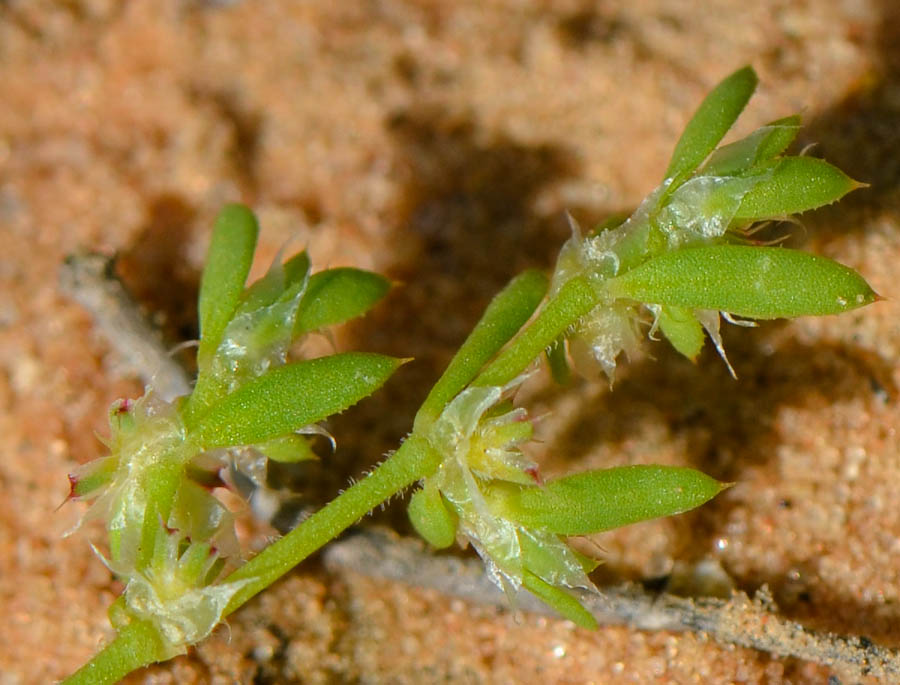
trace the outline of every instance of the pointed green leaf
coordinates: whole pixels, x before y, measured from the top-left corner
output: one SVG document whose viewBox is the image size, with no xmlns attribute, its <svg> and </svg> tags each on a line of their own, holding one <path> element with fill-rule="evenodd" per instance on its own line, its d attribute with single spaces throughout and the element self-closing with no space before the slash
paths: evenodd
<svg viewBox="0 0 900 685">
<path fill-rule="evenodd" d="M 380 387 L 403 361 L 385 356 L 362 353 L 344 353 L 278 367 L 246 383 L 215 405 L 203 415 L 198 425 L 188 425 L 192 440 L 204 449 L 219 447 L 257 444 L 292 432 L 348 408 Z"/>
<path fill-rule="evenodd" d="M 761 319 L 842 313 L 874 302 L 878 297 L 861 276 L 851 269 L 827 258 L 785 248 L 727 245 L 718 245 L 684 249 L 660 255 L 607 283 L 609 293 L 615 297 L 626 297 L 640 302 L 698 309 L 720 310 L 739 316 Z"/>
<path fill-rule="evenodd" d="M 286 288 L 298 282 L 304 281 L 308 278 L 311 265 L 309 256 L 305 250 L 296 254 L 283 264 L 285 283 Z"/>
<path fill-rule="evenodd" d="M 577 599 L 567 592 L 547 583 L 533 573 L 526 570 L 523 574 L 523 586 L 547 604 L 557 610 L 560 614 L 580 627 L 593 630 L 598 627 L 597 621 L 591 613 L 583 607 Z"/>
<path fill-rule="evenodd" d="M 775 162 L 770 175 L 757 184 L 744 195 L 734 220 L 757 220 L 782 217 L 803 212 L 829 204 L 839 199 L 860 185 L 834 166 L 822 160 L 810 157 L 788 157 Z"/>
<path fill-rule="evenodd" d="M 741 173 L 762 162 L 769 160 L 784 151 L 797 135 L 800 127 L 800 117 L 796 115 L 777 120 L 757 130 L 748 136 L 734 143 L 720 147 L 710 157 L 700 173 L 704 175 L 720 176 Z"/>
<path fill-rule="evenodd" d="M 542 529 L 562 535 L 585 535 L 612 529 L 648 519 L 679 514 L 701 505 L 722 491 L 726 486 L 698 471 L 689 468 L 652 465 L 634 465 L 601 470 L 588 471 L 550 481 L 543 486 L 524 487 L 500 483 L 491 486 L 488 496 L 503 516 L 527 528 Z"/>
<path fill-rule="evenodd" d="M 669 166 L 665 174 L 665 179 L 681 176 L 691 173 L 706 159 L 734 123 L 748 102 L 757 84 L 756 73 L 749 67 L 745 67 L 733 73 L 721 82 L 704 100 L 686 127 L 676 146 Z"/>
<path fill-rule="evenodd" d="M 658 320 L 659 328 L 675 349 L 690 360 L 694 361 L 704 345 L 705 339 L 703 328 L 691 311 L 680 307 L 670 305 L 661 307 Z"/>
<path fill-rule="evenodd" d="M 198 354 L 201 363 L 212 355 L 218 346 L 222 335 L 239 302 L 252 261 L 259 229 L 255 216 L 249 209 L 241 205 L 234 204 L 225 206 L 217 217 L 201 280 L 198 306 L 201 339 Z"/>
<path fill-rule="evenodd" d="M 265 275 L 245 289 L 233 316 L 231 326 L 243 314 L 260 311 L 277 303 L 284 305 L 290 303 L 285 313 L 293 319 L 300 303 L 299 298 L 304 292 L 309 266 L 309 260 L 305 253 L 300 253 L 284 264 L 273 263 Z"/>
<path fill-rule="evenodd" d="M 307 332 L 318 330 L 341 323 L 364 314 L 390 290 L 390 281 L 375 273 L 353 268 L 335 268 L 313 274 L 309 279 L 306 292 L 301 303 L 294 329 L 295 337 Z"/>
<path fill-rule="evenodd" d="M 418 534 L 436 549 L 444 549 L 451 546 L 455 542 L 458 522 L 458 516 L 447 507 L 439 490 L 426 480 L 424 487 L 414 492 L 410 500 L 408 508 L 408 516 Z"/>
<path fill-rule="evenodd" d="M 417 416 L 416 425 L 421 428 L 421 421 L 437 419 L 446 404 L 468 385 L 485 364 L 515 335 L 530 317 L 547 292 L 547 278 L 537 270 L 529 270 L 516 277 L 491 301 L 482 317 L 454 357 L 441 377 L 429 393 Z"/>
<path fill-rule="evenodd" d="M 792 115 L 775 120 L 761 129 L 765 132 L 758 148 L 755 161 L 758 163 L 776 156 L 784 152 L 795 139 L 798 133 L 802 123 L 800 115 Z"/>
</svg>

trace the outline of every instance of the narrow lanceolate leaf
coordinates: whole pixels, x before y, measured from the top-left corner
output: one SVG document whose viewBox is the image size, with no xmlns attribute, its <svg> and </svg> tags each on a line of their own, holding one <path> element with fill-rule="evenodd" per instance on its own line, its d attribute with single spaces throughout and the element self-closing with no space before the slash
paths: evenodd
<svg viewBox="0 0 900 685">
<path fill-rule="evenodd" d="M 800 116 L 794 115 L 773 122 L 757 130 L 739 141 L 721 147 L 712 154 L 702 170 L 701 174 L 715 176 L 736 174 L 748 170 L 754 166 L 771 159 L 785 150 L 795 138 L 800 128 Z"/>
<path fill-rule="evenodd" d="M 300 306 L 294 328 L 294 336 L 341 323 L 364 314 L 388 292 L 391 284 L 389 280 L 375 273 L 353 268 L 334 268 L 314 274 L 309 278 L 306 292 Z"/>
<path fill-rule="evenodd" d="M 785 151 L 790 144 L 795 140 L 802 123 L 800 115 L 791 115 L 774 121 L 759 129 L 765 132 L 757 149 L 756 157 L 754 161 L 758 163 L 775 157 Z"/>
<path fill-rule="evenodd" d="M 597 294 L 594 286 L 587 277 L 577 276 L 567 281 L 553 297 L 541 308 L 534 321 L 524 329 L 513 345 L 507 346 L 471 383 L 477 386 L 504 386 L 525 371 L 544 351 L 570 327 L 597 305 Z"/>
<path fill-rule="evenodd" d="M 529 270 L 516 277 L 491 301 L 482 317 L 454 357 L 441 377 L 432 389 L 424 402 L 417 418 L 417 425 L 426 417 L 432 420 L 438 416 L 446 404 L 468 385 L 479 372 L 520 329 L 528 320 L 545 295 L 548 286 L 546 277 L 538 271 Z M 506 379 L 500 385 L 504 384 L 511 379 Z"/>
<path fill-rule="evenodd" d="M 806 315 L 837 314 L 869 304 L 877 299 L 877 295 L 860 275 L 851 269 L 829 259 L 795 250 L 773 247 L 720 245 L 684 249 L 663 254 L 608 282 L 609 293 L 615 297 L 624 297 L 641 302 L 695 309 L 719 310 L 740 316 L 759 319 L 788 318 Z"/>
<path fill-rule="evenodd" d="M 201 361 L 209 357 L 217 348 L 223 333 L 239 302 L 252 261 L 259 228 L 255 217 L 249 209 L 241 205 L 232 204 L 225 207 L 217 217 L 201 281 L 198 305 L 201 337 L 198 357 Z"/>
<path fill-rule="evenodd" d="M 784 217 L 817 208 L 834 202 L 861 185 L 832 165 L 822 160 L 810 157 L 788 157 L 775 162 L 770 175 L 758 183 L 743 196 L 740 206 L 735 215 L 735 220 L 755 220 Z"/>
<path fill-rule="evenodd" d="M 292 432 L 348 408 L 380 387 L 403 361 L 381 355 L 361 353 L 344 353 L 275 368 L 263 375 L 246 383 L 211 408 L 196 425 L 188 425 L 191 439 L 204 449 L 219 447 L 257 444 Z"/>
<path fill-rule="evenodd" d="M 724 79 L 704 100 L 686 127 L 677 144 L 664 178 L 670 178 L 688 174 L 698 167 L 714 149 L 734 123 L 746 105 L 757 84 L 756 73 L 749 67 L 744 67 Z"/>
<path fill-rule="evenodd" d="M 564 617 L 583 628 L 593 630 L 598 627 L 598 623 L 592 614 L 574 597 L 565 591 L 547 583 L 533 573 L 526 570 L 523 575 L 523 583 L 524 587 L 556 610 Z"/>
<path fill-rule="evenodd" d="M 585 535 L 612 529 L 645 520 L 682 513 L 701 505 L 719 493 L 727 486 L 698 471 L 689 468 L 652 465 L 636 465 L 589 471 L 553 480 L 542 486 L 518 487 L 505 484 L 492 487 L 491 495 L 504 516 L 524 527 L 541 529 L 561 535 Z"/>
</svg>

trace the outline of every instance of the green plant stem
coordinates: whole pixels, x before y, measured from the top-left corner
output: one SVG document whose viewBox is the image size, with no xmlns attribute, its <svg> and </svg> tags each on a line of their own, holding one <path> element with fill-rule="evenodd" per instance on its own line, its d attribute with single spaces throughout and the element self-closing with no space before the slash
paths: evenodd
<svg viewBox="0 0 900 685">
<path fill-rule="evenodd" d="M 416 481 L 431 474 L 440 463 L 441 456 L 428 441 L 414 433 L 402 444 L 398 450 L 366 477 L 356 483 L 289 533 L 228 576 L 223 582 L 250 581 L 234 595 L 224 614 L 229 614 L 367 514 L 371 510 Z"/>
<path fill-rule="evenodd" d="M 445 407 L 476 375 L 482 368 L 519 330 L 526 322 L 540 303 L 546 293 L 548 282 L 543 274 L 535 270 L 529 270 L 516 277 L 492 300 L 481 319 L 461 347 L 444 373 L 432 389 L 417 414 L 414 430 L 424 430 L 436 420 Z"/>
<path fill-rule="evenodd" d="M 576 276 L 564 284 L 555 296 L 548 301 L 531 324 L 524 329 L 516 339 L 471 383 L 475 386 L 504 386 L 522 373 L 568 328 L 599 304 L 595 289 L 585 276 Z"/>
<path fill-rule="evenodd" d="M 73 674 L 63 681 L 62 685 L 101 685 L 117 682 L 129 673 L 137 669 L 170 657 L 171 653 L 166 650 L 155 627 L 149 622 L 136 620 L 119 630 L 117 637 L 107 645 L 86 664 Z"/>
</svg>

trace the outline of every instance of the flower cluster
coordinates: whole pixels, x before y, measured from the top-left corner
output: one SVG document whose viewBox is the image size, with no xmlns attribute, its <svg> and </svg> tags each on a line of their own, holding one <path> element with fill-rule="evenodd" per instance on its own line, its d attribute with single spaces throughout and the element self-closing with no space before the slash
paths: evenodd
<svg viewBox="0 0 900 685">
<path fill-rule="evenodd" d="M 501 490 L 541 487 L 537 467 L 521 453 L 520 445 L 532 438 L 533 426 L 523 408 L 514 408 L 506 398 L 522 381 L 518 379 L 506 388 L 483 386 L 468 387 L 449 403 L 431 429 L 430 442 L 441 450 L 444 457 L 436 473 L 425 480 L 410 505 L 410 516 L 418 531 L 437 547 L 449 546 L 455 538 L 464 544 L 471 544 L 483 559 L 492 579 L 512 598 L 531 574 L 552 587 L 594 589 L 586 574 L 597 564 L 575 551 L 558 535 L 539 526 L 521 525 L 511 513 Z"/>
<path fill-rule="evenodd" d="M 832 166 L 814 158 L 782 155 L 799 130 L 799 117 L 785 117 L 757 130 L 746 137 L 712 151 L 734 117 L 703 123 L 715 112 L 732 110 L 735 118 L 755 85 L 751 72 L 743 71 L 731 76 L 730 92 L 714 93 L 686 130 L 664 181 L 625 222 L 606 224 L 585 236 L 572 221 L 573 234 L 560 253 L 551 286 L 551 297 L 573 278 L 585 278 L 597 292 L 597 306 L 567 331 L 566 340 L 575 367 L 586 368 L 585 360 L 595 361 L 612 383 L 619 353 L 632 356 L 639 346 L 641 324 L 649 323 L 650 337 L 658 330 L 683 354 L 693 360 L 703 346 L 705 331 L 730 370 L 719 331 L 720 315 L 730 322 L 748 326 L 754 323 L 734 318 L 746 313 L 711 300 L 712 306 L 685 306 L 687 292 L 697 293 L 697 263 L 692 263 L 694 282 L 685 284 L 681 292 L 642 289 L 646 299 L 617 286 L 626 280 L 647 276 L 646 271 L 663 263 L 670 272 L 656 274 L 674 281 L 685 270 L 674 255 L 689 255 L 698 248 L 745 242 L 755 223 L 779 219 L 829 203 L 858 185 Z M 704 253 L 720 267 L 731 259 L 727 270 L 734 281 L 745 264 L 734 256 L 738 253 L 722 250 Z M 761 272 L 762 280 L 750 281 L 749 272 L 747 281 L 759 290 L 756 301 L 760 303 L 776 278 Z M 759 310 L 754 303 L 745 310 L 754 318 L 769 318 L 773 315 Z M 765 250 L 756 249 L 754 256 L 763 261 Z M 711 135 L 699 125 L 714 129 Z M 728 97 L 741 106 L 727 104 Z"/>
<path fill-rule="evenodd" d="M 77 468 L 70 476 L 70 499 L 93 500 L 82 520 L 102 519 L 108 532 L 108 558 L 98 551 L 109 568 L 127 584 L 123 600 L 117 604 L 119 626 L 137 618 L 154 623 L 168 651 L 175 654 L 206 636 L 220 620 L 239 584 L 217 582 L 224 570 L 242 563 L 232 514 L 215 495 L 216 488 L 228 487 L 245 496 L 266 487 L 268 461 L 295 462 L 315 458 L 306 434 L 326 432 L 315 423 L 353 403 L 379 385 L 397 365 L 394 360 L 351 354 L 287 364 L 288 349 L 305 333 L 364 312 L 387 291 L 385 279 L 353 269 L 327 270 L 311 278 L 309 258 L 302 252 L 282 264 L 280 254 L 264 278 L 245 288 L 258 230 L 252 214 L 244 207 L 230 206 L 219 217 L 201 289 L 201 338 L 198 353 L 198 378 L 191 394 L 165 402 L 150 387 L 139 400 L 119 400 L 109 409 L 109 455 Z M 320 401 L 285 407 L 282 395 L 303 398 L 321 374 L 334 390 Z M 350 378 L 342 390 L 339 369 L 345 369 Z M 315 278 L 317 291 L 310 297 L 310 283 Z M 360 285 L 362 295 L 351 294 Z"/>
<path fill-rule="evenodd" d="M 113 626 L 119 629 L 134 619 L 147 620 L 155 625 L 171 656 L 183 653 L 186 647 L 206 637 L 221 620 L 228 604 L 236 592 L 250 581 L 215 583 L 225 567 L 225 561 L 216 548 L 207 542 L 194 542 L 179 531 L 160 526 L 157 530 L 156 551 L 150 565 L 140 570 L 119 569 L 115 564 L 109 564 L 110 569 L 128 580 L 124 596 L 125 611 L 111 611 Z"/>
</svg>

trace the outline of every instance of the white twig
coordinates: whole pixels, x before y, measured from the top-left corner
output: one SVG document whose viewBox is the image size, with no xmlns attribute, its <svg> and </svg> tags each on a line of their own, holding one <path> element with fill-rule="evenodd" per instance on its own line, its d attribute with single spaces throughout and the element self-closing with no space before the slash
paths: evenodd
<svg viewBox="0 0 900 685">
<path fill-rule="evenodd" d="M 895 683 L 900 677 L 900 651 L 879 646 L 862 637 L 847 637 L 814 631 L 780 616 L 768 591 L 763 589 L 752 599 L 742 592 L 734 592 L 730 599 L 702 598 L 695 599 L 649 592 L 638 584 L 601 588 L 601 594 L 579 593 L 579 599 L 602 625 L 625 625 L 642 630 L 692 631 L 706 634 L 717 642 L 752 648 L 781 656 L 789 656 L 839 668 L 858 677 L 870 675 Z M 387 531 L 368 529 L 357 529 L 342 539 L 327 546 L 322 554 L 326 568 L 333 571 L 349 571 L 436 590 L 474 603 L 508 607 L 507 598 L 486 575 L 480 560 L 430 554 L 419 540 L 401 538 Z M 524 591 L 517 599 L 518 609 L 552 616 L 554 610 Z"/>
<path fill-rule="evenodd" d="M 100 331 L 121 360 L 147 384 L 152 383 L 155 391 L 166 401 L 189 393 L 191 385 L 185 370 L 174 360 L 166 349 L 159 333 L 143 316 L 138 305 L 114 273 L 114 259 L 100 254 L 84 254 L 69 256 L 61 267 L 59 278 L 60 291 L 83 306 L 93 317 Z"/>
</svg>

